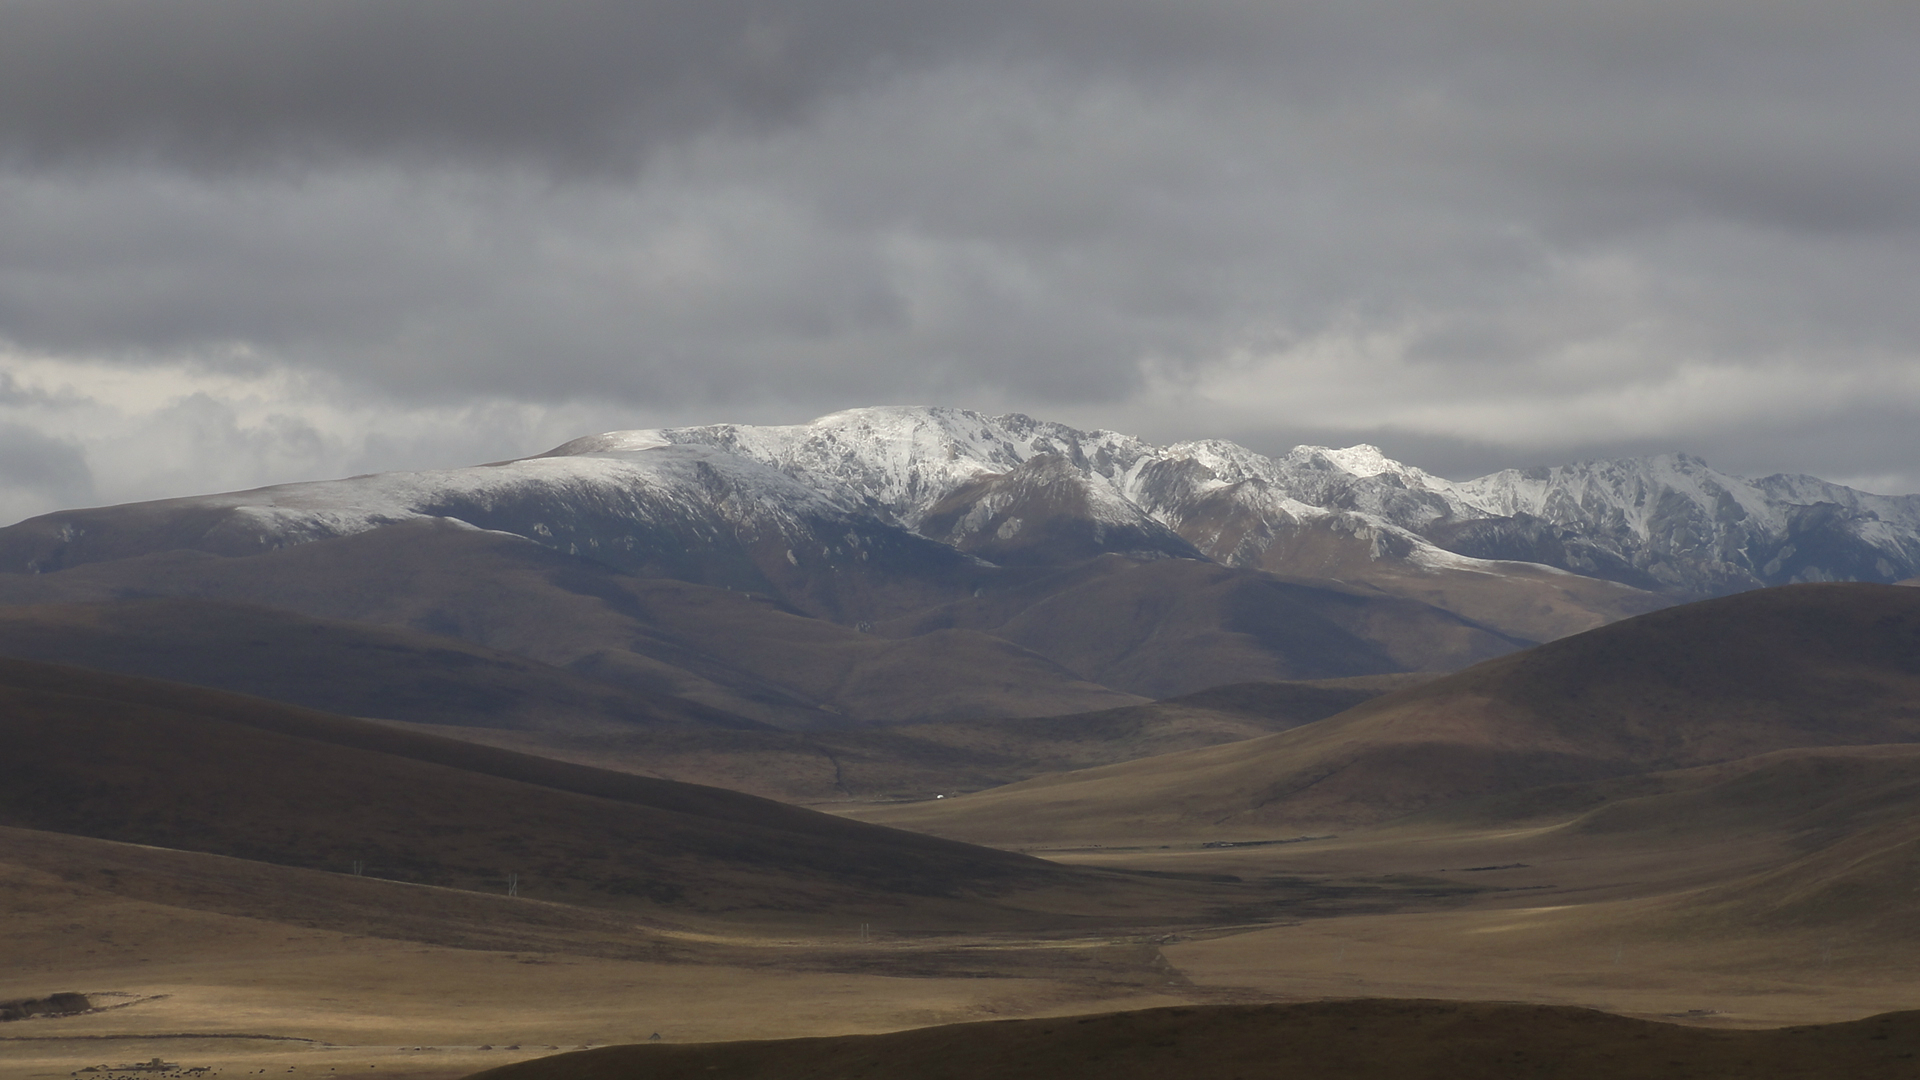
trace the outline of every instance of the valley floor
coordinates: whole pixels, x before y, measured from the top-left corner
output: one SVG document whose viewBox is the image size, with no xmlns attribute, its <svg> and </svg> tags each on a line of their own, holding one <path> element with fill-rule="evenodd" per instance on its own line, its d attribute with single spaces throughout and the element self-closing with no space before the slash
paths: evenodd
<svg viewBox="0 0 1920 1080">
<path fill-rule="evenodd" d="M 1125 949 L 1107 962 L 1066 954 L 1058 964 L 1036 965 L 1017 956 L 995 977 L 991 957 L 961 971 L 913 943 L 884 942 L 860 948 L 854 926 L 842 943 L 771 936 L 713 942 L 726 955 L 688 962 L 658 963 L 549 952 L 490 952 L 364 937 L 136 903 L 7 920 L 0 998 L 37 997 L 48 985 L 87 993 L 97 1008 L 90 1014 L 13 1021 L 0 1028 L 0 1078 L 63 1077 L 83 1067 L 162 1060 L 230 1076 L 264 1070 L 271 1075 L 315 1077 L 353 1072 L 384 1077 L 456 1077 L 491 1066 L 581 1046 L 662 1040 L 692 1042 L 884 1031 L 964 1020 L 1085 1012 L 1176 1003 L 1186 998 L 1139 984 L 1168 981 L 1159 971 L 1132 972 L 1152 950 Z M 1064 942 L 1063 954 L 1090 951 Z"/>
<path fill-rule="evenodd" d="M 901 923 L 706 919 L 670 927 L 631 925 L 631 958 L 650 948 L 665 959 L 623 958 L 602 931 L 571 937 L 564 927 L 515 949 L 480 950 L 302 925 L 291 909 L 264 919 L 194 909 L 175 892 L 163 903 L 62 877 L 43 850 L 0 871 L 0 1001 L 72 990 L 92 996 L 96 1012 L 0 1025 L 0 1080 L 67 1077 L 85 1068 L 160 1060 L 210 1075 L 450 1077 L 566 1049 L 650 1040 L 683 1043 L 879 1032 L 972 1020 L 1078 1014 L 1174 1005 L 1376 997 L 1504 1001 L 1581 1006 L 1702 1026 L 1748 1028 L 1843 1020 L 1920 1006 L 1909 943 L 1799 931 L 1695 933 L 1668 917 L 1677 898 L 1776 856 L 1762 845 L 1666 851 L 1569 842 L 1544 830 L 1387 832 L 1287 843 L 1136 842 L 1039 853 L 1059 861 L 1165 876 L 1237 878 L 1251 896 L 1297 895 L 1299 903 L 1236 921 L 1225 908 L 1212 923 L 1187 919 L 1071 933 Z M 80 1076 L 143 1075 L 107 1068 Z"/>
<path fill-rule="evenodd" d="M 1695 910 L 1699 895 L 1781 859 L 1771 839 L 1665 847 L 1568 837 L 1553 827 L 1480 831 L 1431 828 L 1363 831 L 1352 836 L 1276 844 L 1144 843 L 1041 852 L 1058 861 L 1163 873 L 1231 874 L 1251 881 L 1287 875 L 1406 887 L 1421 880 L 1477 889 L 1454 907 L 1301 919 L 1289 925 L 1180 935 L 1160 947 L 1168 961 L 1190 983 L 1196 1000 L 1290 1000 L 1375 997 L 1502 1001 L 1581 1006 L 1624 1015 L 1725 1027 L 1766 1027 L 1856 1019 L 1877 1013 L 1920 1008 L 1920 984 L 1912 936 L 1875 934 L 1835 927 L 1752 925 Z"/>
</svg>

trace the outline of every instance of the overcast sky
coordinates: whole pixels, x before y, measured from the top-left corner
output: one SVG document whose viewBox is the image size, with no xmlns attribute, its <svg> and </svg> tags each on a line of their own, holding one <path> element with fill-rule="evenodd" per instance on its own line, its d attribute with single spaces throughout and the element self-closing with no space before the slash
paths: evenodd
<svg viewBox="0 0 1920 1080">
<path fill-rule="evenodd" d="M 1587 457 L 1687 450 L 1733 473 L 1807 472 L 1894 494 L 1920 490 L 1920 11 L 1914 0 L 806 0 L 0 0 L 0 516 L 393 468 L 464 464 L 527 454 L 594 430 L 719 421 L 792 422 L 862 404 L 949 404 L 1118 429 L 1161 441 L 1217 435 L 1274 453 L 1299 442 L 1379 444 L 1393 455 L 1451 477 Z"/>
</svg>

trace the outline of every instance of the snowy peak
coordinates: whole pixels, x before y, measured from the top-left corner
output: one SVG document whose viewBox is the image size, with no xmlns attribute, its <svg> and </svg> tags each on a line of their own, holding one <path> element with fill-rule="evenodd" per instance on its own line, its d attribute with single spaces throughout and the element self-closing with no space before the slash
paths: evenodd
<svg viewBox="0 0 1920 1080">
<path fill-rule="evenodd" d="M 1218 439 L 1157 446 L 1111 431 L 1085 431 L 1019 414 L 996 416 L 946 408 L 882 407 L 844 411 L 806 424 L 772 427 L 733 425 L 612 433 L 570 443 L 554 454 L 628 454 L 664 444 L 702 446 L 763 465 L 853 507 L 975 553 L 1004 549 L 997 532 L 1011 520 L 1083 521 L 1068 549 L 1078 550 L 1096 536 L 1168 555 L 1179 551 L 1153 525 L 1219 562 L 1281 568 L 1304 529 L 1374 537 L 1370 549 L 1426 567 L 1467 559 L 1536 562 L 1568 571 L 1681 594 L 1706 594 L 1790 581 L 1847 578 L 1890 581 L 1920 572 L 1920 498 L 1871 495 L 1808 477 L 1782 475 L 1755 481 L 1718 472 L 1696 457 L 1680 453 L 1507 471 L 1457 483 L 1392 459 L 1374 445 L 1298 447 L 1275 459 Z M 1082 481 L 1072 506 L 1035 486 L 1040 475 L 1058 478 L 1065 467 Z"/>
<path fill-rule="evenodd" d="M 875 407 L 784 426 L 721 425 L 609 432 L 577 439 L 537 457 L 475 468 L 378 475 L 96 511 L 58 513 L 8 529 L 0 563 L 30 573 L 125 554 L 142 544 L 241 555 L 422 518 L 440 518 L 505 532 L 623 569 L 780 592 L 811 610 L 834 611 L 834 595 L 876 575 L 961 588 L 971 566 L 1062 564 L 1104 553 L 1197 558 L 1303 576 L 1344 576 L 1358 558 L 1422 573 L 1442 567 L 1496 574 L 1518 561 L 1685 597 L 1795 581 L 1900 580 L 1920 575 L 1920 496 L 1881 497 L 1801 475 L 1736 478 L 1684 453 L 1508 471 L 1456 483 L 1394 460 L 1374 446 L 1297 447 L 1276 459 L 1219 439 L 1156 446 L 1114 431 L 1083 430 L 1019 414 L 996 416 L 949 408 Z"/>
<path fill-rule="evenodd" d="M 1766 529 L 1784 525 L 1782 506 L 1749 481 L 1715 471 L 1698 458 L 1680 453 L 1645 458 L 1587 462 L 1545 469 L 1508 470 L 1454 486 L 1453 491 L 1467 503 L 1488 516 L 1527 514 L 1555 524 L 1579 526 L 1611 521 L 1623 524 L 1637 537 L 1650 540 L 1662 527 L 1662 514 L 1671 515 L 1679 504 L 1702 509 L 1721 522 L 1747 520 Z"/>
<path fill-rule="evenodd" d="M 952 549 L 875 518 L 834 490 L 814 487 L 751 459 L 702 446 L 674 444 L 622 432 L 576 440 L 567 452 L 462 469 L 382 474 L 129 506 L 61 512 L 0 530 L 0 565 L 13 572 L 46 573 L 85 563 L 184 549 L 226 556 L 246 556 L 429 518 L 519 536 L 549 549 L 629 572 L 774 595 L 811 614 L 836 619 L 910 609 L 970 588 L 981 564 Z"/>
<path fill-rule="evenodd" d="M 708 446 L 770 466 L 816 488 L 838 490 L 910 527 L 955 489 L 981 476 L 1008 473 L 1040 454 L 1059 455 L 1089 474 L 1111 483 L 1149 447 L 1130 437 L 1110 432 L 1087 432 L 1017 414 L 994 417 L 951 408 L 873 407 L 835 413 L 804 425 L 758 427 L 728 424 L 603 435 L 596 439 L 664 440 L 675 444 Z"/>
<path fill-rule="evenodd" d="M 610 432 L 576 439 L 529 460 L 552 458 L 631 454 L 673 445 L 672 441 L 665 438 L 656 430 L 645 429 Z"/>
<path fill-rule="evenodd" d="M 1549 468 L 1506 471 L 1450 486 L 1450 493 L 1472 511 L 1427 531 L 1449 549 L 1481 557 L 1515 545 L 1555 552 L 1538 560 L 1578 572 L 1686 594 L 1710 594 L 1795 581 L 1852 580 L 1893 581 L 1920 564 L 1920 498 L 1872 495 L 1805 477 L 1771 477 L 1757 482 L 1715 470 L 1697 457 L 1675 453 L 1635 459 L 1591 461 Z"/>
<path fill-rule="evenodd" d="M 1295 454 L 1305 453 L 1331 464 L 1357 478 L 1392 476 L 1409 485 L 1424 485 L 1433 478 L 1422 471 L 1389 458 L 1378 448 L 1369 444 L 1357 444 L 1347 448 L 1305 447 L 1296 448 Z"/>
</svg>

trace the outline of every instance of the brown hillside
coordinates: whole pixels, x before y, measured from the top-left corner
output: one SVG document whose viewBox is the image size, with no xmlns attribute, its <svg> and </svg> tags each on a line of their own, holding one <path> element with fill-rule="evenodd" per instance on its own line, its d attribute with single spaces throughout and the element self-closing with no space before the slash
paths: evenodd
<svg viewBox="0 0 1920 1080">
<path fill-rule="evenodd" d="M 1454 802 L 1545 785 L 1700 765 L 1790 748 L 1920 742 L 1920 592 L 1888 585 L 1790 585 L 1660 611 L 1490 662 L 1417 688 L 1376 699 L 1331 719 L 1266 738 L 1041 779 L 956 800 L 864 812 L 864 817 L 955 836 L 1011 842 L 1034 838 L 1177 835 L 1225 827 L 1288 830 L 1380 822 Z"/>
<path fill-rule="evenodd" d="M 1571 828 L 1587 835 L 1639 834 L 1659 839 L 1685 834 L 1701 845 L 1736 836 L 1771 833 L 1783 839 L 1788 855 L 1763 872 L 1692 894 L 1671 905 L 1677 926 L 1693 934 L 1823 933 L 1870 949 L 1913 939 L 1918 929 L 1910 913 L 1920 886 L 1920 746 L 1896 746 L 1784 751 L 1718 767 L 1667 775 L 1674 790 L 1615 802 L 1583 815 Z"/>
<path fill-rule="evenodd" d="M 875 722 L 966 717 L 1066 714 L 1139 703 L 1141 698 L 1089 683 L 1035 653 L 984 634 L 963 633 L 930 642 L 894 641 L 803 615 L 765 596 L 627 574 L 514 537 L 422 520 L 253 556 L 225 558 L 184 551 L 85 565 L 45 575 L 0 575 L 0 603 L 29 604 L 118 600 L 130 596 L 190 597 L 279 608 L 318 618 L 396 626 L 466 641 L 652 693 L 671 694 L 739 716 L 795 728 L 854 719 Z"/>
<path fill-rule="evenodd" d="M 813 739 L 832 751 L 847 777 L 848 793 L 857 798 L 898 794 L 967 791 L 1023 780 L 1043 773 L 1089 768 L 1188 749 L 1250 739 L 1320 720 L 1387 692 L 1391 686 L 1422 683 L 1433 676 L 1413 674 L 1315 682 L 1238 683 L 1143 705 L 1064 716 L 909 724 L 880 729 L 821 731 Z M 884 784 L 875 770 L 890 761 L 925 763 L 909 789 L 902 780 Z"/>
<path fill-rule="evenodd" d="M 1333 580 L 1358 585 L 1382 594 L 1428 604 L 1499 632 L 1532 641 L 1552 640 L 1668 605 L 1672 599 L 1612 581 L 1566 573 L 1528 562 L 1430 562 L 1414 559 L 1404 538 L 1386 535 L 1361 520 L 1340 514 L 1312 521 L 1287 523 L 1277 530 L 1258 504 L 1244 502 L 1229 486 L 1203 499 L 1182 523 L 1181 532 L 1211 556 L 1228 564 L 1265 570 L 1294 579 Z"/>
<path fill-rule="evenodd" d="M 1105 765 L 1163 753 L 1257 737 L 1320 719 L 1384 692 L 1390 684 L 1421 681 L 1431 676 L 1412 675 L 1313 683 L 1235 684 L 1168 701 L 1075 715 L 820 728 L 804 732 L 682 726 L 609 728 L 591 731 L 431 727 L 418 730 L 605 768 L 719 786 L 799 803 L 914 800 L 1005 785 L 1046 773 Z"/>
<path fill-rule="evenodd" d="M 956 1025 L 875 1035 L 717 1044 L 616 1046 L 527 1061 L 474 1074 L 492 1080 L 673 1080 L 722 1076 L 747 1080 L 811 1080 L 863 1076 L 905 1080 L 992 1077 L 996 1080 L 1045 1080 L 1096 1076 L 1116 1080 L 1230 1080 L 1505 1080 L 1522 1077 L 1555 1080 L 1690 1077 L 1762 1080 L 1912 1077 L 1920 1047 L 1920 1013 L 1895 1013 L 1850 1023 L 1756 1031 L 1703 1030 L 1568 1007 L 1379 999 L 1298 1004 L 1208 1006 Z"/>
<path fill-rule="evenodd" d="M 468 642 L 653 695 L 673 696 L 761 722 L 787 727 L 1063 715 L 1117 707 L 1239 682 L 1305 680 L 1415 671 L 1449 671 L 1532 642 L 1427 603 L 1333 582 L 1305 582 L 1188 559 L 1133 560 L 1110 555 L 1071 570 L 1007 570 L 972 599 L 883 624 L 874 633 L 811 618 L 765 596 L 630 574 L 505 535 L 422 520 L 256 555 L 225 557 L 181 551 L 90 563 L 43 575 L 0 575 L 0 604 L 34 605 L 174 597 L 271 607 L 311 617 L 402 628 Z"/>
<path fill-rule="evenodd" d="M 258 920 L 260 929 L 277 925 L 471 949 L 542 949 L 565 953 L 661 960 L 683 952 L 636 922 L 634 912 L 509 898 L 504 893 L 421 887 L 416 884 L 0 825 L 0 917 L 10 935 L 18 935 L 35 921 L 61 913 L 116 952 L 158 948 L 186 955 L 218 953 L 221 946 L 129 917 L 124 904 L 155 905 L 158 914 L 178 917 L 186 912 Z M 0 953 L 21 969 L 75 961 L 66 943 L 0 935 Z"/>
<path fill-rule="evenodd" d="M 1081 768 L 1266 734 L 1334 714 L 1380 692 L 1341 685 L 1247 684 L 1218 688 L 1181 700 L 1061 717 L 1001 719 L 788 732 L 748 721 L 673 696 L 604 682 L 536 661 L 417 631 L 309 617 L 281 610 L 206 600 L 149 598 L 116 602 L 0 607 L 0 654 L 234 691 L 340 714 L 429 725 L 418 730 L 622 771 L 726 787 L 790 801 L 918 797 L 1004 785 L 1045 772 Z M 940 632 L 899 644 L 894 653 L 918 652 L 926 671 L 942 670 L 942 656 L 928 655 L 951 636 Z"/>
<path fill-rule="evenodd" d="M 1542 787 L 1456 804 L 1401 820 L 1405 830 L 1444 836 L 1448 824 L 1466 833 L 1513 836 L 1530 851 L 1510 857 L 1529 860 L 1552 848 L 1562 855 L 1638 849 L 1673 851 L 1676 865 L 1700 865 L 1738 847 L 1763 853 L 1755 867 L 1720 876 L 1658 905 L 1645 926 L 1679 928 L 1692 937 L 1794 935 L 1823 932 L 1887 946 L 1914 939 L 1919 929 L 1909 915 L 1920 881 L 1920 744 L 1786 749 L 1709 766 Z"/>
<path fill-rule="evenodd" d="M 885 625 L 881 632 L 903 636 L 946 627 L 983 631 L 1035 651 L 1090 681 L 1161 699 L 1237 682 L 1306 680 L 1415 671 L 1448 671 L 1523 647 L 1532 642 L 1501 634 L 1429 605 L 1330 582 L 1301 582 L 1190 559 L 1163 559 L 1143 563 L 1109 555 L 1018 588 L 948 605 L 926 615 Z"/>
<path fill-rule="evenodd" d="M 764 726 L 672 695 L 610 685 L 566 670 L 455 639 L 400 628 L 315 618 L 277 609 L 215 601 L 156 597 L 113 602 L 0 607 L 0 656 L 64 664 L 226 690 L 345 715 L 451 725 L 514 729 L 583 730 L 679 727 L 759 728 Z"/>
<path fill-rule="evenodd" d="M 524 895 L 606 907 L 697 910 L 757 909 L 804 913 L 843 905 L 898 904 L 910 898 L 984 897 L 1019 888 L 1076 883 L 1080 876 L 1036 860 L 867 826 L 732 792 L 592 769 L 196 688 L 7 659 L 0 671 L 0 823 L 343 872 L 359 860 L 375 876 L 498 893 L 516 873 Z"/>
</svg>

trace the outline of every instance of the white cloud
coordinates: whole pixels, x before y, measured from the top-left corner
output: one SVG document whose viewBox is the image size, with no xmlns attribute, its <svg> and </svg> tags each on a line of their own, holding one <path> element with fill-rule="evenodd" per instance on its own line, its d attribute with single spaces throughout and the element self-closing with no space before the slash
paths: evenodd
<svg viewBox="0 0 1920 1080">
<path fill-rule="evenodd" d="M 663 418 L 638 409 L 581 403 L 549 405 L 497 400 L 411 406 L 357 393 L 337 380 L 276 366 L 252 375 L 180 363 L 139 366 L 0 353 L 7 394 L 0 394 L 0 515 L 6 522 L 68 506 L 161 498 L 390 469 L 452 467 L 537 453 L 583 433 L 656 423 Z M 16 459 L 52 462 L 24 475 Z"/>
</svg>

